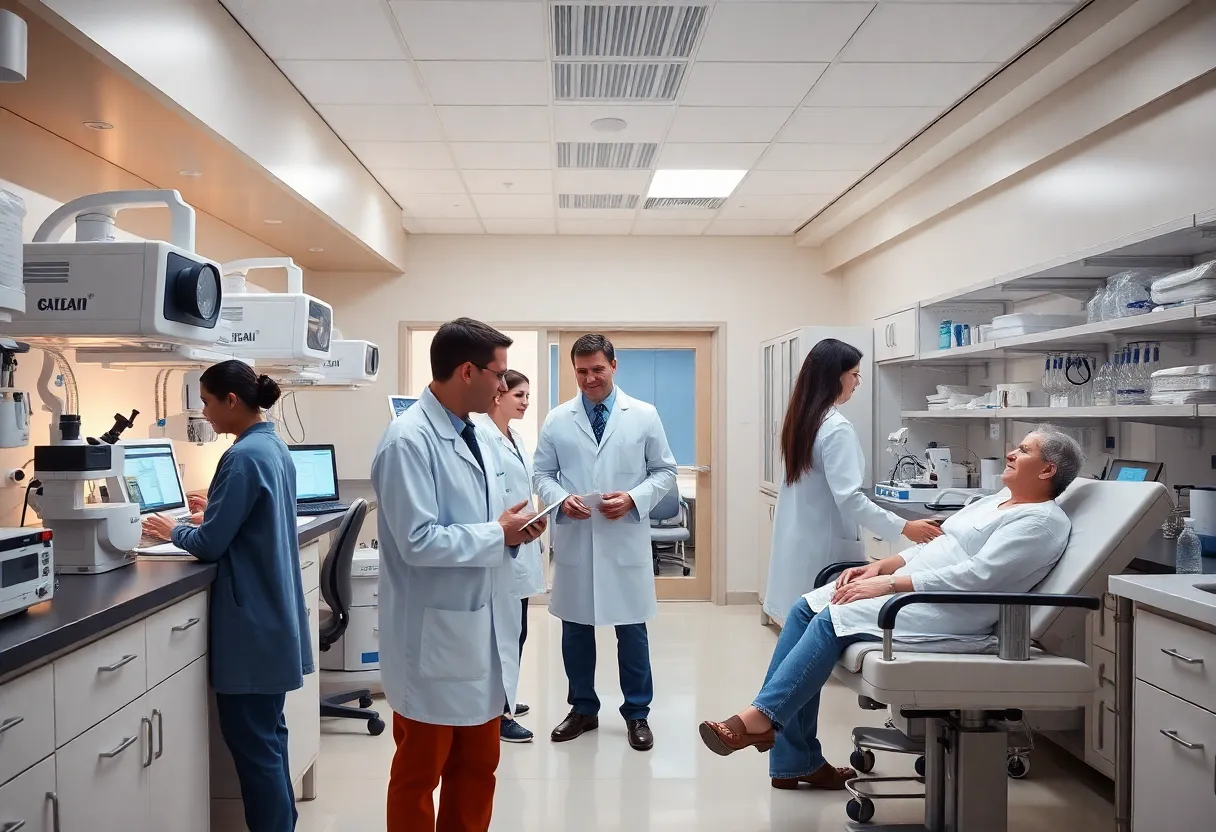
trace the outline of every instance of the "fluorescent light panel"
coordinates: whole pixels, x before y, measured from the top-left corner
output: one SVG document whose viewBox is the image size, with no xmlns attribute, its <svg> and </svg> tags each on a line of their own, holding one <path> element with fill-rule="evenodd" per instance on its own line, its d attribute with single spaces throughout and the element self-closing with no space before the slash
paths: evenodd
<svg viewBox="0 0 1216 832">
<path fill-rule="evenodd" d="M 747 170 L 656 170 L 647 195 L 650 198 L 728 198 L 746 174 Z"/>
</svg>

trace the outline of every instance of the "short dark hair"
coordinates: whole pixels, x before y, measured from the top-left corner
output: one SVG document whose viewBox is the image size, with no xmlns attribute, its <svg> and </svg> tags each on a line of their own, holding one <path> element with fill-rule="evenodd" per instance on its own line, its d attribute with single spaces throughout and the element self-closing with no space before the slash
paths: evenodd
<svg viewBox="0 0 1216 832">
<path fill-rule="evenodd" d="M 509 391 L 517 387 L 521 384 L 530 384 L 529 380 L 523 373 L 516 370 L 510 369 L 504 375 L 504 383 Z"/>
<path fill-rule="evenodd" d="M 218 398 L 225 399 L 230 394 L 234 394 L 249 410 L 269 409 L 280 399 L 281 391 L 277 383 L 266 375 L 259 375 L 248 365 L 238 360 L 228 360 L 211 366 L 204 371 L 200 377 L 200 383 L 209 393 Z"/>
<path fill-rule="evenodd" d="M 483 369 L 493 361 L 496 349 L 510 347 L 513 342 L 511 338 L 482 322 L 468 318 L 462 317 L 442 325 L 436 333 L 430 345 L 430 360 L 433 379 L 440 382 L 449 380 L 461 365 L 471 363 Z"/>
<path fill-rule="evenodd" d="M 615 351 L 612 342 L 602 334 L 587 334 L 577 339 L 571 350 L 571 359 L 572 363 L 577 356 L 585 357 L 594 355 L 602 351 L 609 362 L 615 361 Z"/>
</svg>

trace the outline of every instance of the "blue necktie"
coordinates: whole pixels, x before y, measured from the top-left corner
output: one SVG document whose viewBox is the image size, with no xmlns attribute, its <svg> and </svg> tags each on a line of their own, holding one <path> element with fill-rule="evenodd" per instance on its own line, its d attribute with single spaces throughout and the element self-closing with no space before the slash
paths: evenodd
<svg viewBox="0 0 1216 832">
<path fill-rule="evenodd" d="M 598 403 L 593 410 L 593 416 L 591 426 L 595 436 L 598 445 L 601 441 L 606 427 L 607 417 L 607 406 L 603 403 Z"/>
</svg>

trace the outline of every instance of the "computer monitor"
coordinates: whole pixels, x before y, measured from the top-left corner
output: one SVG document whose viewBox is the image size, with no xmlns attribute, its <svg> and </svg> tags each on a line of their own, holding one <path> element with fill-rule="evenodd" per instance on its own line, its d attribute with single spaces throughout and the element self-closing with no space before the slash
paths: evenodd
<svg viewBox="0 0 1216 832">
<path fill-rule="evenodd" d="M 338 491 L 335 449 L 333 445 L 296 445 L 288 447 L 296 470 L 296 495 L 297 503 L 316 503 L 337 501 L 339 497 Z"/>
<path fill-rule="evenodd" d="M 418 402 L 419 398 L 400 395 L 389 395 L 388 398 L 390 409 L 391 418 L 395 418 L 400 415 Z"/>
<path fill-rule="evenodd" d="M 144 441 L 125 441 L 121 443 L 124 450 L 124 480 L 130 500 L 139 504 L 141 514 L 166 513 L 186 510 L 186 502 L 180 474 L 171 440 L 148 440 Z"/>
</svg>

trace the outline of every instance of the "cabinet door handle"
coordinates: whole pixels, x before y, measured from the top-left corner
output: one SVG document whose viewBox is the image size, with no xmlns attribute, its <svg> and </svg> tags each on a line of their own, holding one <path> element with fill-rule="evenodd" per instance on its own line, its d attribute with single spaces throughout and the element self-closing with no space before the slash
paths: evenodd
<svg viewBox="0 0 1216 832">
<path fill-rule="evenodd" d="M 311 567 L 315 564 L 315 560 L 309 560 L 302 563 L 301 568 L 302 571 Z"/>
<path fill-rule="evenodd" d="M 17 832 L 17 830 L 23 829 L 26 825 L 26 821 L 24 819 L 7 822 L 2 826 L 0 826 L 0 832 Z"/>
<path fill-rule="evenodd" d="M 116 757 L 136 742 L 140 738 L 137 736 L 125 737 L 118 746 L 112 750 L 107 752 L 101 752 L 98 758 L 108 759 Z"/>
<path fill-rule="evenodd" d="M 889 324 L 890 334 L 890 347 L 897 347 L 897 339 L 896 326 L 894 322 Z"/>
<path fill-rule="evenodd" d="M 155 759 L 159 759 L 163 755 L 164 746 L 163 713 L 158 709 L 154 709 L 152 713 L 152 719 L 156 721 L 157 741 L 157 749 L 154 755 Z"/>
<path fill-rule="evenodd" d="M 145 726 L 147 731 L 147 754 L 142 763 L 143 768 L 147 768 L 151 766 L 153 758 L 153 731 L 151 718 L 145 717 L 141 717 L 141 736 L 143 735 Z"/>
<path fill-rule="evenodd" d="M 1099 663 L 1098 673 L 1100 685 L 1109 685 L 1113 686 L 1114 682 L 1107 678 L 1105 674 L 1106 666 L 1106 662 Z"/>
<path fill-rule="evenodd" d="M 47 792 L 46 799 L 50 801 L 52 805 L 52 832 L 60 832 L 59 804 L 59 800 L 56 792 Z"/>
<path fill-rule="evenodd" d="M 1178 736 L 1178 731 L 1172 730 L 1160 729 L 1160 733 L 1176 743 L 1188 749 L 1195 750 L 1201 750 L 1205 747 L 1203 743 L 1192 743 L 1185 740 Z"/>
<path fill-rule="evenodd" d="M 1172 649 L 1161 648 L 1161 652 L 1165 654 L 1181 661 L 1189 665 L 1202 665 L 1205 661 L 1201 658 L 1198 659 L 1185 656 Z"/>
<path fill-rule="evenodd" d="M 128 654 L 123 656 L 120 660 L 110 665 L 104 666 L 100 666 L 98 669 L 99 672 L 112 672 L 117 670 L 133 661 L 138 657 L 137 654 Z"/>
<path fill-rule="evenodd" d="M 11 717 L 0 723 L 0 734 L 2 734 L 24 722 L 24 717 L 17 716 L 15 717 Z M 0 832 L 4 832 L 1 829 Z"/>
<path fill-rule="evenodd" d="M 182 632 L 187 630 L 200 623 L 200 618 L 196 617 L 192 617 L 183 624 L 174 626 L 171 628 L 173 632 Z"/>
</svg>

